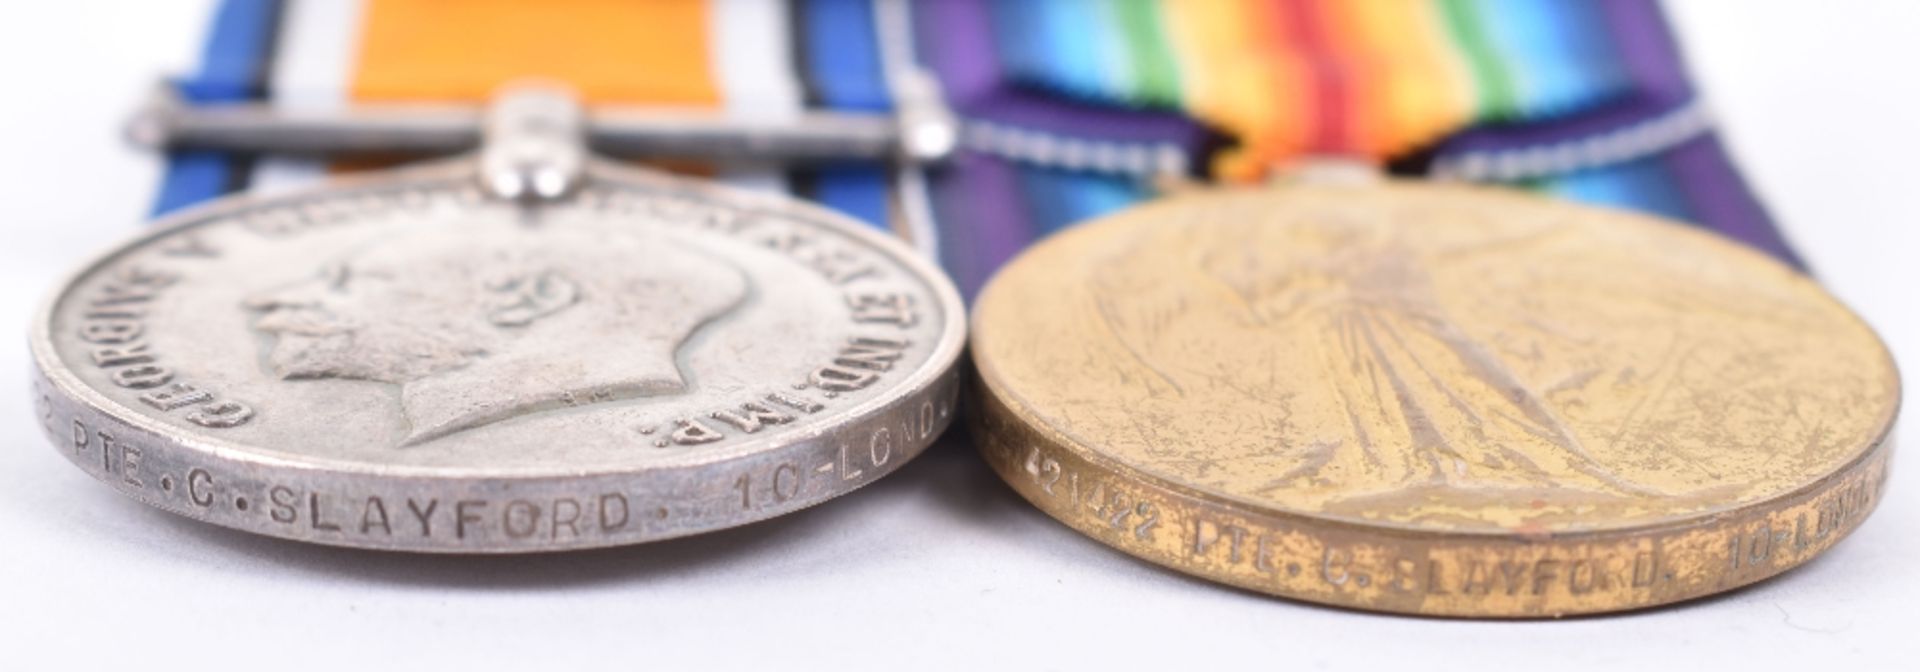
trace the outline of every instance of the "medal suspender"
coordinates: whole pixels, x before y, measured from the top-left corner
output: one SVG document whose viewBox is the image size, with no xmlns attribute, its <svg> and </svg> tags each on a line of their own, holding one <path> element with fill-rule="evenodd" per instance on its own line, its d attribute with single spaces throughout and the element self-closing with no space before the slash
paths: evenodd
<svg viewBox="0 0 1920 672">
<path fill-rule="evenodd" d="M 1155 196 L 1155 179 L 1198 172 L 1239 180 L 1305 156 L 1345 155 L 1376 162 L 1399 156 L 1396 172 L 1523 185 L 1577 200 L 1647 210 L 1703 224 L 1796 265 L 1800 263 L 1728 158 L 1687 78 L 1666 25 L 1651 0 L 1582 4 L 1513 0 L 1491 4 L 1460 0 L 1339 3 L 1311 0 L 906 3 L 895 0 L 576 2 L 565 7 L 486 1 L 448 12 L 420 0 L 337 2 L 226 0 L 218 16 L 202 73 L 184 87 L 191 103 L 231 102 L 270 93 L 275 104 L 309 110 L 356 103 L 477 101 L 535 61 L 582 91 L 587 102 L 718 108 L 742 119 L 790 119 L 804 107 L 873 112 L 889 110 L 899 78 L 882 56 L 889 39 L 933 69 L 964 122 L 962 155 L 932 172 L 922 195 L 917 168 L 896 174 L 858 162 L 788 169 L 727 169 L 715 176 L 727 182 L 791 190 L 900 233 L 940 258 L 969 296 L 1001 262 L 1042 234 Z M 250 171 L 231 155 L 181 151 L 174 156 L 157 210 L 165 211 L 254 182 L 266 188 L 313 174 L 315 164 L 268 158 Z M 929 220 L 966 223 L 932 231 Z"/>
<path fill-rule="evenodd" d="M 564 13 L 519 3 L 493 2 L 466 5 L 455 15 L 443 16 L 432 3 L 397 0 L 326 2 L 227 0 L 221 15 L 243 18 L 248 31 L 284 31 L 276 45 L 270 35 L 252 41 L 258 51 L 282 52 L 255 89 L 271 89 L 270 102 L 280 110 L 335 111 L 351 104 L 481 102 L 501 83 L 530 74 L 566 81 L 580 90 L 586 102 L 719 109 L 731 117 L 763 121 L 791 121 L 806 104 L 822 109 L 885 112 L 893 107 L 888 74 L 881 60 L 874 5 L 866 0 L 824 0 L 787 4 L 740 0 L 651 3 L 590 2 Z M 787 171 L 770 165 L 718 168 L 713 177 L 734 185 L 796 192 L 884 228 L 890 220 L 901 235 L 922 218 L 888 216 L 896 208 L 925 211 L 925 206 L 889 198 L 892 178 L 879 165 L 849 162 Z M 325 162 L 280 157 L 262 160 L 244 184 L 271 189 L 312 180 L 324 171 Z M 208 61 L 227 71 L 240 67 L 244 56 L 233 49 L 236 20 L 223 18 L 216 28 Z M 646 47 L 626 38 L 631 32 L 671 33 L 680 39 Z M 478 38 L 494 45 L 498 58 L 471 58 L 462 46 Z M 172 198 L 164 210 L 238 189 L 231 188 Z M 583 41 L 552 41 L 553 33 L 592 37 Z M 922 239 L 927 250 L 935 248 L 930 229 Z M 231 97 L 198 99 L 192 102 L 232 102 Z M 535 61 L 547 70 L 527 69 Z"/>
</svg>

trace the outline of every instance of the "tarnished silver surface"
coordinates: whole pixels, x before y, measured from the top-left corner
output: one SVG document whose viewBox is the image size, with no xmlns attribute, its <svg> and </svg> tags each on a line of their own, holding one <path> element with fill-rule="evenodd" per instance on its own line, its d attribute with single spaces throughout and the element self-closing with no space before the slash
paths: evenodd
<svg viewBox="0 0 1920 672">
<path fill-rule="evenodd" d="M 142 502 L 200 520 L 263 534 L 335 545 L 434 552 L 514 552 L 615 545 L 696 533 L 775 516 L 845 493 L 892 471 L 921 451 L 951 421 L 963 332 L 962 305 L 948 281 L 901 243 L 822 208 L 653 173 L 589 162 L 580 184 L 558 199 L 529 201 L 492 198 L 466 159 L 336 183 L 301 195 L 226 200 L 176 217 L 84 268 L 49 299 L 33 326 L 34 387 L 44 429 L 73 464 Z"/>
</svg>

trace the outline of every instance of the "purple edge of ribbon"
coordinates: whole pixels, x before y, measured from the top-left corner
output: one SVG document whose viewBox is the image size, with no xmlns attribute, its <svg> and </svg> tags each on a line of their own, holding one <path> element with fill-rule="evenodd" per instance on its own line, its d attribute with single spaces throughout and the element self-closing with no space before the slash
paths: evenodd
<svg viewBox="0 0 1920 672">
<path fill-rule="evenodd" d="M 1219 134 L 1183 115 L 1169 112 L 1122 109 L 1063 99 L 1055 95 L 1026 89 L 1009 81 L 996 57 L 988 3 L 958 0 L 935 0 L 915 6 L 915 31 L 921 59 L 938 77 L 955 110 L 964 118 L 1088 140 L 1179 145 L 1191 157 L 1205 157 L 1223 141 Z M 943 256 L 965 295 L 971 297 L 994 269 L 1033 241 L 1039 230 L 1025 209 L 1026 199 L 1020 186 L 1020 168 L 1001 158 L 963 150 L 958 158 L 928 176 L 935 210 L 943 221 L 968 221 L 967 236 L 956 235 L 953 227 L 943 227 Z"/>
<path fill-rule="evenodd" d="M 933 0 L 915 8 L 915 30 L 923 59 L 934 72 L 963 117 L 1082 138 L 1128 142 L 1175 143 L 1198 158 L 1221 144 L 1221 135 L 1182 115 L 1097 106 L 1024 89 L 1005 80 L 992 43 L 990 10 L 984 3 L 961 0 Z M 1439 157 L 1466 151 L 1500 151 L 1576 139 L 1646 121 L 1690 101 L 1695 94 L 1673 35 L 1655 0 L 1613 0 L 1599 4 L 1622 65 L 1634 86 L 1630 96 L 1595 111 L 1554 121 L 1470 128 L 1444 142 L 1437 150 Z M 1033 240 L 1036 228 L 1024 208 L 1017 167 L 1000 158 L 964 151 L 951 164 L 930 174 L 933 205 L 941 220 L 970 222 L 966 231 L 944 226 L 942 244 L 948 266 L 970 298 L 993 270 Z M 1734 166 L 1719 139 L 1711 133 L 1673 149 L 1662 159 L 1700 223 L 1801 268 L 1805 268 Z"/>
</svg>

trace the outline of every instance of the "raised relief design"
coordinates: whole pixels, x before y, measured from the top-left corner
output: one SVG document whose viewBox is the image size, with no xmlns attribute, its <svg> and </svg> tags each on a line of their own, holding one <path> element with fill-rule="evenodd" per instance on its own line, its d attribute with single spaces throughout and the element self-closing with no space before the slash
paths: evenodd
<svg viewBox="0 0 1920 672">
<path fill-rule="evenodd" d="M 398 384 L 403 410 L 411 428 L 402 445 L 414 444 L 532 412 L 563 407 L 683 392 L 688 383 L 676 360 L 679 349 L 699 328 L 735 309 L 749 293 L 746 275 L 726 262 L 664 236 L 629 233 L 618 235 L 540 227 L 438 227 L 388 240 L 326 265 L 310 278 L 250 297 L 246 307 L 258 313 L 252 327 L 269 337 L 267 363 L 281 379 L 353 379 Z"/>
<path fill-rule="evenodd" d="M 1466 239 L 1447 249 L 1414 249 L 1398 238 L 1392 221 L 1323 215 L 1286 222 L 1209 222 L 1233 233 L 1208 235 L 1200 245 L 1172 246 L 1155 237 L 1144 237 L 1098 267 L 1091 284 L 1097 318 L 1139 366 L 1150 372 L 1148 386 L 1158 394 L 1185 396 L 1201 387 L 1223 413 L 1251 423 L 1250 431 L 1285 438 L 1258 445 L 1293 464 L 1255 489 L 1337 492 L 1339 500 L 1419 499 L 1443 490 L 1452 496 L 1605 500 L 1666 493 L 1623 476 L 1599 459 L 1544 396 L 1551 390 L 1534 389 L 1493 347 L 1469 334 L 1439 300 L 1428 263 L 1481 251 L 1545 240 L 1557 229 L 1548 226 L 1507 237 Z M 1143 263 L 1170 247 L 1188 247 L 1192 252 L 1179 263 Z M 1252 348 L 1215 347 L 1227 343 L 1260 345 Z"/>
</svg>

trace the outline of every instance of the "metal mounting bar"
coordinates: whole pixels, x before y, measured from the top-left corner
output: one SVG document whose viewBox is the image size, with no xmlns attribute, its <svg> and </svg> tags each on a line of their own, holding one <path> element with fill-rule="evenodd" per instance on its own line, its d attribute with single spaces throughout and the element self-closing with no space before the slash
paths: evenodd
<svg viewBox="0 0 1920 672">
<path fill-rule="evenodd" d="M 895 115 L 810 112 L 785 120 L 742 119 L 699 111 L 646 108 L 596 107 L 586 112 L 585 131 L 588 147 L 597 152 L 620 157 L 807 163 L 846 160 L 877 160 L 922 163 L 942 161 L 955 150 L 959 135 L 955 118 L 937 98 L 902 101 Z M 366 105 L 333 112 L 303 112 L 256 104 L 190 105 L 164 82 L 127 124 L 126 135 L 136 145 L 153 149 L 198 149 L 335 156 L 452 154 L 480 147 L 486 112 L 482 106 Z"/>
</svg>

